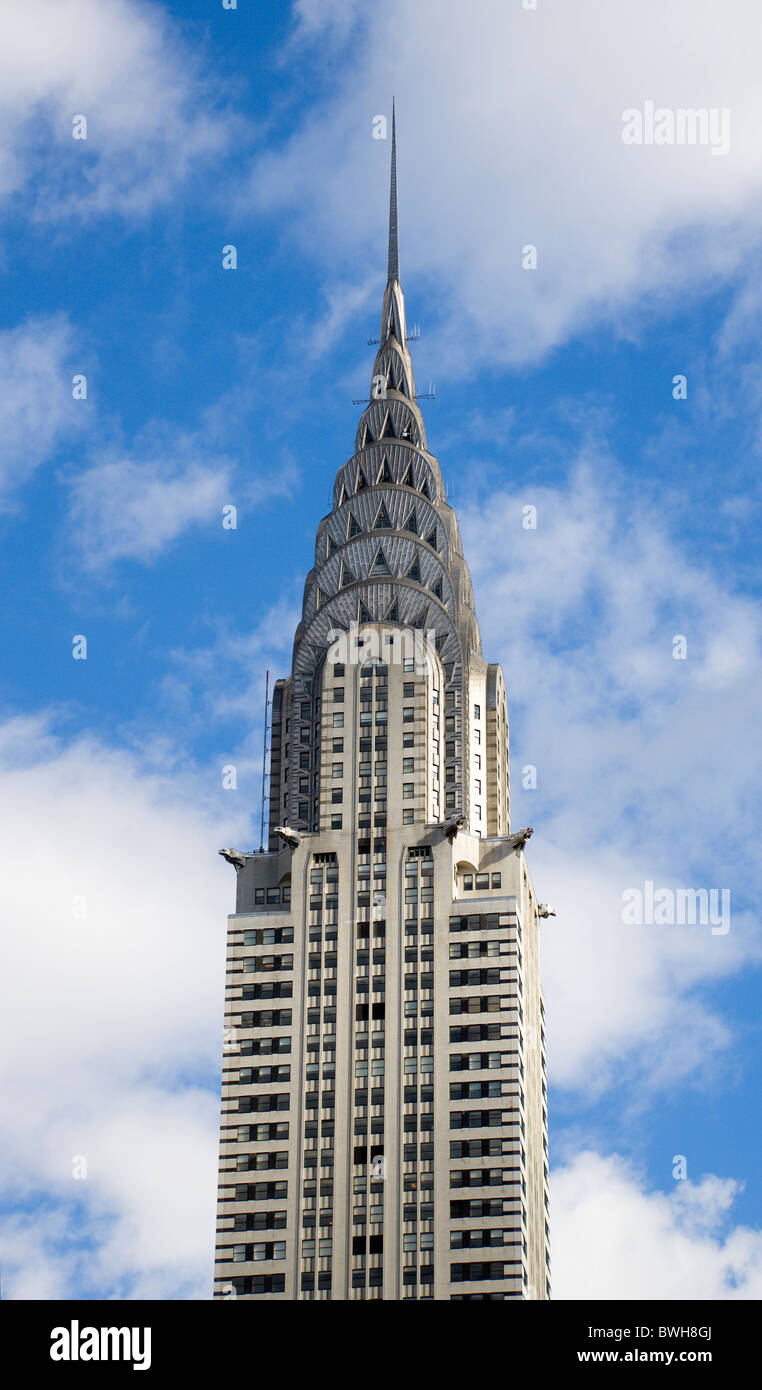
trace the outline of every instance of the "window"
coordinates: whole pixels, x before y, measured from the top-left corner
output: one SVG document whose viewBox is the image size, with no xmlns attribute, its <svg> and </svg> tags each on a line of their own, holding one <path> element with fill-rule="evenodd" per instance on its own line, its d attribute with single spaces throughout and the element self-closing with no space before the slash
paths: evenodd
<svg viewBox="0 0 762 1390">
<path fill-rule="evenodd" d="M 335 762 L 332 766 L 332 777 L 335 779 L 343 777 L 343 763 Z M 476 784 L 479 791 L 481 791 L 480 784 Z"/>
<path fill-rule="evenodd" d="M 342 830 L 342 815 L 336 815 L 331 817 L 331 830 Z"/>
<path fill-rule="evenodd" d="M 412 773 L 414 770 L 414 757 L 408 757 L 403 759 L 403 773 Z"/>
<path fill-rule="evenodd" d="M 492 889 L 501 889 L 501 873 L 497 872 L 492 874 Z"/>
<path fill-rule="evenodd" d="M 478 720 L 481 718 L 481 710 L 479 704 L 474 704 L 474 718 Z"/>
<path fill-rule="evenodd" d="M 333 788 L 331 794 L 331 800 L 332 804 L 340 804 L 343 800 L 343 788 Z"/>
<path fill-rule="evenodd" d="M 482 818 L 482 810 L 481 805 L 475 805 L 475 816 L 478 821 Z"/>
<path fill-rule="evenodd" d="M 343 712 L 335 712 L 333 715 L 333 728 L 344 728 L 344 713 Z"/>
<path fill-rule="evenodd" d="M 463 874 L 463 891 L 473 891 L 473 874 Z"/>
<path fill-rule="evenodd" d="M 266 1260 L 268 1259 L 279 1260 L 285 1259 L 285 1241 L 279 1241 L 277 1242 L 255 1243 L 252 1248 L 254 1260 Z"/>
<path fill-rule="evenodd" d="M 344 687 L 334 687 L 333 690 L 333 699 L 334 703 L 344 702 Z"/>
<path fill-rule="evenodd" d="M 489 882 L 489 873 L 480 873 L 476 875 L 476 890 L 481 891 L 488 890 L 490 885 Z"/>
<path fill-rule="evenodd" d="M 481 780 L 475 778 L 474 787 L 475 793 L 480 795 L 482 790 Z"/>
<path fill-rule="evenodd" d="M 344 676 L 345 672 L 345 667 L 343 663 L 334 663 L 334 674 L 336 677 L 340 677 Z"/>
<path fill-rule="evenodd" d="M 409 673 L 414 672 L 415 668 L 415 662 L 413 658 L 405 658 L 403 662 L 403 673 Z"/>
<path fill-rule="evenodd" d="M 403 783 L 403 798 L 408 799 L 413 797 L 415 793 L 414 783 Z"/>
<path fill-rule="evenodd" d="M 333 752 L 343 752 L 343 737 L 333 738 Z"/>
<path fill-rule="evenodd" d="M 414 746 L 414 735 L 411 731 L 407 733 L 403 733 L 403 747 L 410 747 Z"/>
<path fill-rule="evenodd" d="M 414 813 L 413 808 L 403 809 L 402 820 L 403 825 L 414 824 Z"/>
<path fill-rule="evenodd" d="M 407 723 L 414 722 L 415 712 L 413 707 L 403 707 L 403 723 Z"/>
<path fill-rule="evenodd" d="M 413 698 L 415 693 L 415 687 L 413 682 L 403 682 L 403 698 Z"/>
</svg>

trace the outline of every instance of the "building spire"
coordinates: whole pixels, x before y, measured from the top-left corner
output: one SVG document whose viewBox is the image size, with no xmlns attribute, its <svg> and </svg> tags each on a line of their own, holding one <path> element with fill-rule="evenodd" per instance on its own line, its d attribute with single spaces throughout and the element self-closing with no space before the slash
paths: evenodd
<svg viewBox="0 0 762 1390">
<path fill-rule="evenodd" d="M 379 349 L 373 369 L 371 400 L 378 399 L 379 381 L 384 383 L 384 396 L 390 391 L 404 396 L 414 404 L 421 438 L 425 441 L 423 422 L 415 402 L 415 392 L 412 363 L 407 345 L 404 298 L 399 279 L 398 221 L 396 146 L 396 112 L 393 98 L 389 210 L 388 251 L 388 276 L 383 298 L 379 339 Z"/>
<path fill-rule="evenodd" d="M 389 215 L 388 268 L 388 282 L 399 281 L 398 222 L 397 197 L 396 146 L 396 127 L 395 104 L 393 97 L 392 135 L 390 190 Z"/>
</svg>

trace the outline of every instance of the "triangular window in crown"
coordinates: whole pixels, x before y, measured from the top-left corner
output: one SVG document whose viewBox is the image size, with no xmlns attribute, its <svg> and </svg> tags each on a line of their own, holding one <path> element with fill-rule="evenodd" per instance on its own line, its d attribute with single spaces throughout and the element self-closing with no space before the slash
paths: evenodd
<svg viewBox="0 0 762 1390">
<path fill-rule="evenodd" d="M 407 486 L 412 488 L 414 486 L 412 476 L 412 465 L 408 464 L 400 480 L 400 485 Z"/>
<path fill-rule="evenodd" d="M 363 623 L 369 623 L 373 622 L 373 618 L 363 600 L 359 598 L 358 607 L 358 622 Z"/>
<path fill-rule="evenodd" d="M 418 557 L 416 556 L 412 564 L 405 577 L 419 583 L 421 582 L 421 577 Z"/>
<path fill-rule="evenodd" d="M 425 630 L 427 619 L 427 612 L 426 608 L 422 608 L 416 616 L 411 619 L 411 627 L 415 629 Z"/>
<path fill-rule="evenodd" d="M 362 468 L 358 468 L 358 473 L 355 491 L 358 492 L 362 489 L 368 486 L 368 481 Z"/>
<path fill-rule="evenodd" d="M 437 599 L 442 600 L 442 583 L 441 579 L 437 580 L 432 589 L 433 594 Z"/>
<path fill-rule="evenodd" d="M 379 547 L 370 570 L 370 576 L 373 577 L 384 575 L 389 575 L 391 572 L 384 555 L 383 550 Z"/>
<path fill-rule="evenodd" d="M 421 490 L 424 496 L 425 496 L 431 500 L 434 500 L 430 486 L 427 479 L 424 479 Z"/>
<path fill-rule="evenodd" d="M 329 557 L 337 551 L 340 547 L 333 537 L 329 535 L 327 539 L 327 557 Z"/>
<path fill-rule="evenodd" d="M 436 649 L 439 653 L 447 641 L 448 637 L 447 633 L 437 634 L 435 641 Z"/>
<path fill-rule="evenodd" d="M 393 478 L 386 455 L 385 454 L 377 480 L 377 483 L 389 483 L 393 482 Z"/>
<path fill-rule="evenodd" d="M 394 529 L 385 505 L 382 501 L 376 516 L 373 529 L 378 530 L 390 530 Z"/>
<path fill-rule="evenodd" d="M 426 537 L 426 543 L 431 546 L 436 550 L 437 548 L 437 529 L 435 525 Z"/>
<path fill-rule="evenodd" d="M 328 601 L 329 596 L 318 586 L 316 593 L 316 606 L 318 609 Z"/>
<path fill-rule="evenodd" d="M 343 481 L 338 499 L 337 507 L 341 507 L 347 499 L 347 494 L 346 490 Z"/>
<path fill-rule="evenodd" d="M 391 412 L 387 412 L 382 428 L 378 437 L 380 439 L 391 438 L 395 438 L 395 433 L 391 416 Z"/>
<path fill-rule="evenodd" d="M 347 538 L 350 539 L 359 534 L 361 534 L 361 528 L 353 514 L 350 511 Z"/>
<path fill-rule="evenodd" d="M 412 533 L 412 534 L 419 535 L 418 530 L 415 507 L 413 508 L 405 521 L 403 529 Z"/>
<path fill-rule="evenodd" d="M 452 680 L 454 668 L 454 663 L 450 662 L 451 663 L 444 663 L 443 666 L 446 684 L 449 684 Z"/>
<path fill-rule="evenodd" d="M 348 566 L 345 561 L 342 561 L 340 578 L 339 583 L 339 590 L 355 582 L 355 576 Z"/>
<path fill-rule="evenodd" d="M 395 597 L 390 606 L 390 607 L 385 616 L 384 621 L 395 622 L 400 622 L 397 597 Z"/>
</svg>

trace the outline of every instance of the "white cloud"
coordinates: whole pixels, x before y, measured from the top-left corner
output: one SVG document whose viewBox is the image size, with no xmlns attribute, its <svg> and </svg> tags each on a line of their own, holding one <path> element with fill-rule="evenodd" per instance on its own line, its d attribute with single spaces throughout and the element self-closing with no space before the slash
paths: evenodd
<svg viewBox="0 0 762 1390">
<path fill-rule="evenodd" d="M 381 279 L 389 143 L 372 139 L 372 117 L 390 109 L 392 91 L 397 93 L 402 271 L 408 290 L 429 275 L 446 319 L 437 329 L 441 367 L 475 366 L 480 357 L 511 362 L 531 360 L 578 329 L 608 317 L 634 331 L 633 306 L 645 295 L 656 313 L 689 283 L 706 285 L 740 267 L 758 238 L 762 170 L 757 137 L 762 111 L 756 50 L 757 0 L 673 0 L 667 16 L 660 0 L 630 4 L 541 3 L 535 13 L 501 0 L 482 0 L 477 17 L 463 5 L 424 0 L 414 6 L 395 0 L 378 7 L 305 0 L 297 7 L 300 38 L 312 37 L 316 63 L 331 71 L 331 98 L 323 94 L 280 154 L 267 153 L 257 164 L 249 194 L 259 208 L 293 208 L 294 232 L 309 253 L 346 281 L 348 262 L 365 267 L 374 246 Z M 626 147 L 622 141 L 622 112 L 651 98 L 657 105 L 731 108 L 732 145 L 726 157 L 714 157 L 706 147 Z M 522 270 L 521 249 L 530 242 L 538 247 L 539 270 Z M 342 34 L 351 45 L 351 63 L 337 64 L 333 45 Z"/>
<path fill-rule="evenodd" d="M 98 570 L 127 557 L 148 563 L 192 525 L 222 525 L 222 506 L 230 501 L 230 468 L 225 465 L 214 466 L 199 460 L 186 461 L 182 457 L 178 460 L 155 460 L 140 462 L 124 457 L 99 463 L 69 479 L 70 499 L 68 522 L 68 538 L 86 566 Z"/>
<path fill-rule="evenodd" d="M 82 363 L 75 358 L 73 333 L 65 316 L 31 318 L 13 328 L 0 332 L 0 499 L 5 499 L 43 463 L 66 436 L 72 434 L 85 423 L 87 404 L 73 400 L 72 376 L 82 370 Z"/>
<path fill-rule="evenodd" d="M 304 40 L 318 36 L 323 43 L 327 34 L 340 38 L 345 36 L 354 26 L 358 18 L 358 8 L 356 0 L 294 0 L 293 9 L 297 24 L 296 40 Z"/>
<path fill-rule="evenodd" d="M 2 983 L 2 1128 L 7 1137 L 0 1165 L 6 1204 L 3 1277 L 12 1297 L 66 1297 L 74 1279 L 137 1297 L 198 1296 L 209 1291 L 217 1143 L 217 1071 L 220 1064 L 224 969 L 224 920 L 233 903 L 234 877 L 214 852 L 217 845 L 247 838 L 247 815 L 230 792 L 220 801 L 216 774 L 210 783 L 178 766 L 163 775 L 142 758 L 86 738 L 59 743 L 45 719 L 26 718 L 2 726 L 0 742 L 3 817 L 1 845 L 6 966 Z M 88 1180 L 74 1181 L 71 1160 L 80 1153 L 88 1159 Z"/>
<path fill-rule="evenodd" d="M 230 135 L 211 110 L 201 59 L 190 54 L 162 8 L 132 0 L 25 0 L 25 4 L 3 6 L 3 41 L 0 50 L 0 197 L 17 194 L 35 180 L 35 212 L 41 217 L 108 212 L 143 213 L 163 198 L 203 160 L 222 150 Z M 72 119 L 79 114 L 88 118 L 87 141 L 72 139 Z"/>
<path fill-rule="evenodd" d="M 651 1084 L 674 1084 L 678 1077 L 712 1073 L 734 1041 L 732 1028 L 707 994 L 711 986 L 760 959 L 761 945 L 755 910 L 760 886 L 756 841 L 760 777 L 757 727 L 762 622 L 758 608 L 684 553 L 672 538 L 663 501 L 625 490 L 613 461 L 587 455 L 566 486 L 491 493 L 488 505 L 460 509 L 465 551 L 470 556 L 485 654 L 505 667 L 512 731 L 512 822 L 536 826 L 528 857 L 539 896 L 553 903 L 559 914 L 542 925 L 551 1078 L 561 1085 L 599 1091 L 624 1074 Z M 650 880 L 658 887 L 730 890 L 731 930 L 713 935 L 709 925 L 623 925 L 621 894 Z M 671 642 L 676 632 L 688 636 L 688 660 L 674 661 Z M 538 506 L 538 530 L 522 529 L 524 503 Z M 522 768 L 536 766 L 538 790 L 522 789 Z M 631 1086 L 632 1103 L 642 1104 L 643 1091 Z"/>
<path fill-rule="evenodd" d="M 677 1180 L 672 1194 L 646 1190 L 644 1182 L 621 1158 L 585 1151 L 551 1175 L 552 1269 L 553 1298 L 559 1299 L 706 1300 L 759 1299 L 762 1295 L 762 1230 L 728 1224 L 740 1187 L 737 1182 L 708 1175 L 697 1181 Z"/>
</svg>

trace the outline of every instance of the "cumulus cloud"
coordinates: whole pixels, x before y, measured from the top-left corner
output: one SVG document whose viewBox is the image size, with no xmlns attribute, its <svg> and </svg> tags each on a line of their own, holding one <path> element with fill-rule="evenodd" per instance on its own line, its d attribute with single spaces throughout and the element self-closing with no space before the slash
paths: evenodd
<svg viewBox="0 0 762 1390">
<path fill-rule="evenodd" d="M 553 1172 L 551 1180 L 551 1216 L 553 1236 L 553 1297 L 563 1299 L 699 1300 L 758 1299 L 762 1296 L 762 1230 L 729 1224 L 741 1184 L 709 1174 L 696 1181 L 678 1180 L 671 1194 L 648 1190 L 642 1178 L 621 1157 L 586 1151 Z"/>
<path fill-rule="evenodd" d="M 0 1165 L 3 1191 L 4 1282 L 12 1297 L 60 1297 L 82 1292 L 139 1297 L 199 1296 L 209 1291 L 213 1229 L 224 968 L 224 921 L 231 904 L 232 879 L 213 848 L 247 836 L 247 818 L 230 793 L 216 795 L 217 782 L 186 770 L 179 760 L 162 772 L 153 758 L 105 746 L 93 738 L 60 739 L 46 717 L 8 720 L 0 732 L 4 925 L 6 965 L 2 983 L 2 1128 L 7 1137 Z M 75 1156 L 88 1160 L 85 1180 L 73 1177 Z"/>
<path fill-rule="evenodd" d="M 762 114 L 754 38 L 758 19 L 756 0 L 673 0 L 667 16 L 660 0 L 602 6 L 577 0 L 543 1 L 534 12 L 499 0 L 481 0 L 477 23 L 470 8 L 425 0 L 412 7 L 399 0 L 372 9 L 344 0 L 302 0 L 297 7 L 298 37 L 314 42 L 314 62 L 331 69 L 331 97 L 323 93 L 280 152 L 267 152 L 257 163 L 248 194 L 259 209 L 292 209 L 294 233 L 308 253 L 345 277 L 348 263 L 367 267 L 369 248 L 376 247 L 381 275 L 384 189 L 388 174 L 388 143 L 372 139 L 372 117 L 389 112 L 393 90 L 397 94 L 403 276 L 409 289 L 425 277 L 443 317 L 437 332 L 440 368 L 473 369 L 482 358 L 514 363 L 535 359 L 579 329 L 605 319 L 636 332 L 633 308 L 642 300 L 662 306 L 689 284 L 705 286 L 743 266 L 748 249 L 757 243 L 762 175 L 756 134 Z M 667 107 L 731 108 L 731 149 L 716 158 L 707 146 L 625 146 L 621 113 L 648 100 Z M 341 37 L 352 46 L 352 61 L 337 69 L 334 46 Z M 522 248 L 537 246 L 538 271 L 522 269 Z"/>
<path fill-rule="evenodd" d="M 39 217 L 101 213 L 142 214 L 162 199 L 201 162 L 223 149 L 231 133 L 210 109 L 211 102 L 200 57 L 192 55 L 161 7 L 134 0 L 29 0 L 22 6 L 3 6 L 3 43 L 0 49 L 0 198 L 24 192 L 35 176 L 34 209 Z M 73 140 L 73 117 L 87 118 L 87 140 Z"/>
<path fill-rule="evenodd" d="M 756 908 L 760 876 L 754 830 L 759 814 L 760 763 L 755 732 L 762 669 L 759 608 L 676 543 L 662 500 L 636 499 L 620 479 L 614 462 L 587 455 L 563 486 L 492 492 L 488 505 L 460 508 L 465 551 L 470 556 L 485 653 L 505 666 L 512 726 L 512 815 L 516 824 L 535 824 L 529 857 L 537 889 L 560 913 L 542 925 L 552 1078 L 563 1086 L 601 1089 L 628 1072 L 653 1085 L 715 1066 L 733 1040 L 732 1029 L 711 1000 L 711 986 L 761 958 Z M 730 890 L 730 930 L 713 933 L 710 925 L 626 925 L 622 919 L 622 894 L 651 880 L 658 887 Z M 687 637 L 687 660 L 673 659 L 674 634 Z M 525 504 L 537 507 L 537 530 L 523 529 Z M 525 788 L 523 768 L 536 767 L 537 789 Z"/>
</svg>

